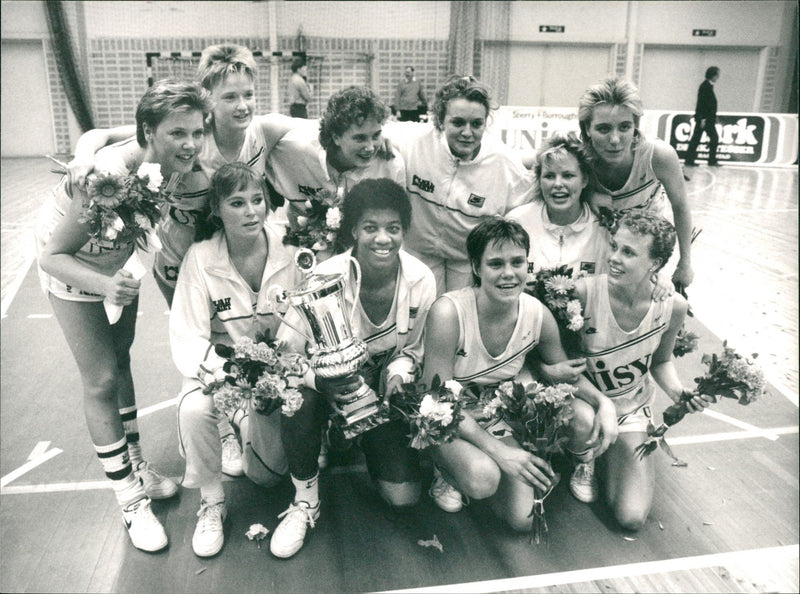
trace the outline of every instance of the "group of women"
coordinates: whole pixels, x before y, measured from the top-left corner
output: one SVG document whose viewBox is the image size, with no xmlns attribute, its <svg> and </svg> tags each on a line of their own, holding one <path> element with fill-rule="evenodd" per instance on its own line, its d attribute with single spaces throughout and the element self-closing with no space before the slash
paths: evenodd
<svg viewBox="0 0 800 594">
<path fill-rule="evenodd" d="M 99 460 L 113 486 L 133 545 L 148 552 L 163 549 L 169 540 L 151 508 L 151 500 L 173 496 L 179 487 L 142 459 L 130 362 L 140 282 L 123 266 L 135 249 L 134 241 L 96 239 L 82 216 L 91 170 L 129 174 L 143 162 L 160 164 L 164 179 L 179 178 L 158 231 L 163 248 L 156 254 L 153 273 L 170 306 L 171 355 L 183 378 L 178 407 L 178 446 L 187 463 L 182 486 L 200 490 L 200 507 L 192 545 L 197 556 L 215 556 L 224 545 L 225 496 L 222 473 L 242 474 L 269 488 L 289 474 L 296 493 L 271 536 L 270 551 L 279 558 L 295 555 L 320 517 L 319 453 L 333 395 L 344 388 L 339 382 L 306 374 L 301 408 L 292 416 L 243 408 L 230 419 L 219 413 L 204 388 L 220 374 L 223 363 L 212 345 L 271 334 L 295 352 L 307 352 L 300 318 L 269 300 L 270 286 L 296 287 L 302 277 L 294 263 L 296 248 L 283 242 L 286 226 L 300 225 L 308 201 L 332 195 L 343 199 L 336 252 L 320 263 L 316 272 L 344 275 L 347 301 L 370 356 L 360 375 L 386 401 L 407 382 L 437 377 L 483 388 L 511 378 L 574 382 L 577 396 L 569 446 L 577 466 L 569 486 L 578 499 L 591 502 L 600 495 L 593 462 L 599 458 L 604 497 L 621 527 L 636 530 L 644 523 L 653 499 L 653 461 L 636 459 L 633 449 L 645 437 L 656 383 L 675 401 L 684 393 L 671 362 L 672 347 L 687 305 L 659 272 L 670 258 L 677 237 L 681 253 L 673 281 L 684 286 L 691 282 L 690 216 L 676 153 L 662 141 L 645 139 L 638 130 L 642 109 L 635 86 L 614 78 L 589 89 L 580 102 L 580 134 L 552 135 L 532 160 L 532 174 L 521 157 L 485 131 L 493 107 L 487 88 L 472 76 L 453 76 L 436 92 L 432 124 L 387 122 L 390 110 L 369 88 L 350 87 L 332 95 L 319 122 L 254 112 L 255 62 L 246 47 L 225 44 L 204 50 L 196 82 L 159 81 L 141 97 L 134 128 L 87 132 L 79 142 L 70 171 L 43 212 L 37 230 L 41 279 L 82 375 L 86 420 Z M 493 510 L 515 530 L 530 531 L 533 488 L 548 489 L 559 478 L 545 461 L 522 448 L 511 435 L 488 433 L 478 410 L 469 409 L 452 441 L 423 452 L 434 464 L 430 496 L 443 511 L 458 512 L 468 498 L 489 499 Z M 392 420 L 363 433 L 357 438 L 380 496 L 393 508 L 416 505 L 422 493 L 421 453 L 408 447 L 408 426 Z M 574 269 L 578 296 L 595 332 L 583 332 L 581 353 L 565 353 L 553 314 L 524 290 L 537 270 L 562 263 Z M 597 204 L 624 213 L 613 235 L 597 221 Z M 120 320 L 110 324 L 101 302 L 124 306 Z M 675 219 L 675 228 L 661 216 L 664 189 Z M 698 395 L 688 405 L 700 411 L 709 401 Z"/>
</svg>

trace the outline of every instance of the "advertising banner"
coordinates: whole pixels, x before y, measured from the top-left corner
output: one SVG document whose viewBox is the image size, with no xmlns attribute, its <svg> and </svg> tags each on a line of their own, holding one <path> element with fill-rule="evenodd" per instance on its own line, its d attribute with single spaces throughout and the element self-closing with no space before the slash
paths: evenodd
<svg viewBox="0 0 800 594">
<path fill-rule="evenodd" d="M 717 159 L 721 163 L 749 166 L 792 166 L 798 162 L 798 116 L 794 114 L 723 113 L 718 114 L 716 126 L 719 137 Z M 490 129 L 511 147 L 523 151 L 537 150 L 548 136 L 557 131 L 579 131 L 577 108 L 558 108 L 502 106 L 491 116 Z M 672 145 L 683 159 L 694 129 L 694 116 L 689 112 L 645 110 L 639 127 L 647 138 L 658 137 Z M 708 137 L 704 132 L 698 150 L 698 161 L 708 160 Z"/>
</svg>

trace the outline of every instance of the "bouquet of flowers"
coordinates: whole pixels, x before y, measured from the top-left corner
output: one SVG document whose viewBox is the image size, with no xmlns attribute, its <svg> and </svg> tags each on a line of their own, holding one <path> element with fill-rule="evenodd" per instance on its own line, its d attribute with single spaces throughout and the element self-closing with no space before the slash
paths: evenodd
<svg viewBox="0 0 800 594">
<path fill-rule="evenodd" d="M 537 273 L 532 294 L 548 308 L 554 316 L 558 325 L 562 340 L 568 352 L 576 352 L 580 350 L 580 330 L 584 327 L 585 320 L 582 307 L 575 288 L 575 284 L 572 278 L 573 270 L 565 264 L 554 268 L 543 268 Z"/>
<path fill-rule="evenodd" d="M 143 163 L 134 175 L 116 175 L 102 172 L 89 176 L 87 183 L 87 194 L 83 204 L 84 212 L 79 220 L 83 223 L 88 223 L 90 227 L 90 234 L 93 238 L 111 241 L 135 241 L 140 248 L 146 249 L 149 235 L 161 217 L 160 207 L 168 201 L 178 182 L 178 175 L 173 176 L 167 186 L 162 188 L 163 180 L 159 164 Z"/>
<path fill-rule="evenodd" d="M 341 219 L 341 213 L 340 209 L 343 201 L 343 192 L 332 193 L 325 188 L 316 192 L 313 198 L 305 202 L 306 215 L 297 217 L 297 229 L 287 226 L 284 243 L 293 246 L 309 248 L 316 252 L 332 250 L 340 227 Z"/>
<path fill-rule="evenodd" d="M 765 395 L 766 382 L 762 371 L 753 361 L 738 354 L 724 341 L 722 354 L 704 354 L 701 361 L 708 368 L 705 374 L 694 379 L 697 386 L 694 391 L 684 391 L 678 403 L 669 406 L 663 413 L 664 422 L 657 427 L 648 426 L 648 438 L 635 449 L 640 459 L 649 455 L 660 446 L 673 460 L 676 465 L 686 465 L 674 456 L 664 437 L 667 430 L 680 421 L 690 412 L 686 403 L 699 393 L 716 397 L 723 397 L 735 399 L 742 405 L 747 405 Z M 757 354 L 753 354 L 751 358 L 756 359 Z"/>
<path fill-rule="evenodd" d="M 524 386 L 517 382 L 507 381 L 500 384 L 491 394 L 484 398 L 483 416 L 488 419 L 500 419 L 506 423 L 523 448 L 550 463 L 554 454 L 563 452 L 569 438 L 565 430 L 574 415 L 573 407 L 575 386 L 568 384 L 559 384 L 548 386 L 535 382 Z M 547 541 L 548 528 L 545 516 L 544 501 L 555 485 L 544 492 L 534 487 L 534 502 L 531 514 L 533 521 L 531 542 L 535 541 L 537 545 Z"/>
<path fill-rule="evenodd" d="M 461 412 L 463 405 L 461 398 L 462 387 L 457 381 L 451 380 L 442 383 L 436 374 L 431 383 L 430 390 L 424 383 L 403 383 L 402 390 L 392 396 L 391 410 L 410 424 L 411 430 L 409 447 L 419 450 L 449 442 L 455 437 L 459 424 L 464 417 Z"/>
<path fill-rule="evenodd" d="M 215 352 L 226 360 L 220 373 L 204 389 L 204 394 L 213 394 L 215 405 L 220 412 L 229 414 L 245 405 L 248 401 L 252 401 L 256 411 L 260 413 L 270 413 L 277 401 L 281 402 L 282 413 L 287 416 L 292 416 L 302 405 L 304 399 L 298 389 L 309 366 L 308 359 L 296 353 L 284 351 L 280 345 L 270 344 L 268 339 L 264 341 L 255 341 L 247 337 L 241 337 L 233 347 L 222 344 L 215 345 Z"/>
</svg>

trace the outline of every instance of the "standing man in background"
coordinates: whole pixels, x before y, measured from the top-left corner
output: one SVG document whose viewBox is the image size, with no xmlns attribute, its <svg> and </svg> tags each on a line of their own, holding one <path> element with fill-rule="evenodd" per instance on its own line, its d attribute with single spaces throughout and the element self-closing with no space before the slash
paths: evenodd
<svg viewBox="0 0 800 594">
<path fill-rule="evenodd" d="M 696 151 L 704 130 L 709 138 L 709 149 L 708 166 L 719 166 L 716 153 L 718 144 L 718 136 L 715 126 L 716 122 L 717 102 L 714 91 L 714 83 L 719 79 L 720 69 L 714 65 L 706 70 L 705 79 L 701 84 L 698 90 L 696 108 L 694 117 L 695 123 L 694 131 L 685 156 L 685 166 L 695 166 Z"/>
<path fill-rule="evenodd" d="M 394 115 L 399 110 L 398 121 L 419 121 L 420 117 L 420 111 L 427 113 L 427 101 L 422 89 L 422 85 L 414 76 L 414 68 L 411 66 L 406 66 L 404 73 L 404 79 L 398 85 L 393 105 L 391 107 Z"/>
<path fill-rule="evenodd" d="M 290 116 L 298 118 L 308 118 L 307 105 L 311 98 L 311 88 L 307 80 L 307 66 L 304 58 L 297 57 L 293 59 L 291 67 L 292 73 L 289 83 L 288 93 L 290 102 Z"/>
</svg>

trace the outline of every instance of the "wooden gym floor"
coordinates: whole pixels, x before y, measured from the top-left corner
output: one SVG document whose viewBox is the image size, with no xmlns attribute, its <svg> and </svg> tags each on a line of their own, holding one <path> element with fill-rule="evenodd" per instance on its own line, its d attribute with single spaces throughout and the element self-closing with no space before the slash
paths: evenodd
<svg viewBox="0 0 800 594">
<path fill-rule="evenodd" d="M 648 524 L 635 536 L 620 532 L 599 504 L 586 506 L 572 499 L 564 481 L 547 501 L 550 546 L 536 546 L 505 529 L 479 501 L 457 514 L 442 513 L 426 496 L 415 509 L 396 515 L 380 504 L 358 455 L 344 456 L 322 475 L 323 516 L 301 552 L 290 560 L 278 560 L 243 536 L 251 523 L 260 522 L 272 531 L 292 492 L 287 483 L 266 492 L 243 478 L 226 481 L 229 512 L 224 550 L 211 560 L 194 557 L 190 543 L 199 503 L 198 493 L 184 488 L 174 500 L 153 504 L 170 537 L 169 549 L 152 555 L 134 549 L 128 540 L 112 493 L 93 452 L 81 411 L 81 388 L 76 368 L 32 267 L 31 227 L 40 203 L 57 180 L 44 159 L 3 159 L 2 164 L 2 288 L 0 430 L 0 592 L 331 592 L 404 590 L 542 592 L 798 592 L 798 169 L 687 168 L 688 186 L 696 226 L 704 228 L 693 249 L 696 278 L 688 293 L 696 316 L 688 325 L 701 336 L 700 351 L 678 361 L 684 382 L 701 372 L 700 353 L 719 349 L 723 337 L 743 353 L 757 352 L 771 385 L 769 396 L 747 408 L 724 401 L 705 414 L 691 416 L 669 432 L 675 453 L 690 464 L 685 468 L 671 467 L 667 458 L 657 452 L 657 494 Z M 150 277 L 144 282 L 137 336 L 132 352 L 145 456 L 169 476 L 180 477 L 184 466 L 177 451 L 174 402 L 180 379 L 170 360 L 164 302 Z M 443 551 L 417 544 L 436 535 Z M 662 410 L 669 403 L 661 394 L 655 409 Z"/>
</svg>

